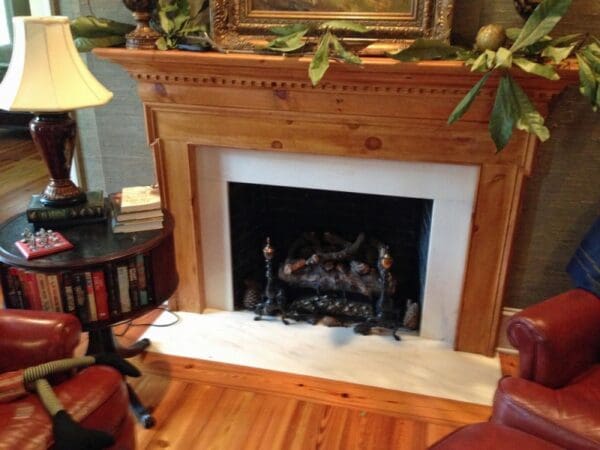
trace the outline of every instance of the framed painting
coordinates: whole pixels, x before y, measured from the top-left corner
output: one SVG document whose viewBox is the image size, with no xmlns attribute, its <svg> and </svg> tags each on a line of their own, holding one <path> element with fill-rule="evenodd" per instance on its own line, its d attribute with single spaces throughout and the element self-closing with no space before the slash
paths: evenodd
<svg viewBox="0 0 600 450">
<path fill-rule="evenodd" d="M 223 48 L 249 50 L 258 44 L 274 37 L 269 31 L 270 28 L 301 23 L 312 23 L 317 24 L 332 20 L 353 20 L 369 28 L 369 32 L 365 34 L 336 34 L 349 40 L 354 40 L 365 47 L 363 53 L 374 54 L 405 47 L 418 38 L 449 40 L 454 0 L 211 0 L 211 27 L 214 40 Z"/>
</svg>

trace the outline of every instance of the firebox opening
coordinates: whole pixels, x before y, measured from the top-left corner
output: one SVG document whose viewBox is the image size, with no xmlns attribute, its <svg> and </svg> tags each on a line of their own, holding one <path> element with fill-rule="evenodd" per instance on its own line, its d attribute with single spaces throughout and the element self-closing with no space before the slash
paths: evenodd
<svg viewBox="0 0 600 450">
<path fill-rule="evenodd" d="M 285 263 L 290 261 L 290 253 L 311 253 L 302 247 L 306 237 L 311 241 L 315 236 L 327 246 L 331 241 L 351 244 L 360 241 L 360 256 L 345 259 L 320 271 L 324 273 L 329 270 L 356 277 L 353 272 L 357 265 L 365 265 L 371 274 L 357 278 L 360 289 L 345 289 L 335 294 L 350 304 L 373 309 L 379 294 L 375 291 L 366 296 L 364 285 L 370 286 L 381 278 L 376 256 L 369 256 L 373 248 L 385 246 L 393 260 L 390 273 L 394 280 L 395 289 L 389 295 L 395 317 L 404 318 L 408 299 L 422 304 L 432 215 L 433 200 L 300 188 L 229 182 L 228 191 L 234 298 L 235 309 L 247 309 L 249 302 L 259 301 L 265 287 L 265 261 L 262 250 L 268 236 L 275 251 L 273 270 L 278 283 L 284 289 L 287 303 L 291 303 L 298 299 L 314 296 L 316 289 L 301 283 L 289 283 L 289 277 L 281 276 Z"/>
</svg>

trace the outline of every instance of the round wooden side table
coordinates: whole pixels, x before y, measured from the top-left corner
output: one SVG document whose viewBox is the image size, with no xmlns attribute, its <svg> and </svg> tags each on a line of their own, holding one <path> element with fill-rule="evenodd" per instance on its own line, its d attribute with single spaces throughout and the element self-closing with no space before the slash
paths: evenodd
<svg viewBox="0 0 600 450">
<path fill-rule="evenodd" d="M 35 259 L 27 260 L 14 245 L 25 229 L 33 230 L 33 226 L 28 223 L 24 213 L 13 217 L 0 225 L 0 266 L 5 304 L 9 296 L 9 276 L 18 281 L 18 275 L 26 273 L 39 277 L 58 275 L 58 280 L 64 280 L 66 276 L 85 276 L 94 272 L 104 273 L 109 313 L 107 319 L 82 321 L 82 328 L 89 333 L 88 354 L 95 354 L 103 352 L 116 352 L 125 358 L 135 356 L 151 345 L 149 339 L 143 339 L 128 347 L 122 347 L 117 343 L 112 328 L 114 324 L 143 315 L 169 298 L 174 292 L 177 286 L 173 241 L 173 218 L 165 211 L 164 226 L 159 230 L 114 234 L 109 222 L 78 225 L 58 230 L 66 239 L 74 245 L 73 249 Z M 131 284 L 126 288 L 131 292 L 130 305 L 123 305 L 123 286 L 117 272 L 124 267 L 131 268 L 136 259 L 144 262 L 144 279 L 147 286 L 146 300 L 150 294 L 151 299 L 144 304 L 137 298 Z M 130 398 L 134 411 L 144 426 L 151 427 L 155 421 L 140 403 L 130 387 Z M 24 307 L 31 306 L 22 292 Z M 60 291 L 63 296 L 62 302 L 64 306 L 64 286 L 59 286 Z M 80 316 L 79 311 L 69 311 Z"/>
</svg>

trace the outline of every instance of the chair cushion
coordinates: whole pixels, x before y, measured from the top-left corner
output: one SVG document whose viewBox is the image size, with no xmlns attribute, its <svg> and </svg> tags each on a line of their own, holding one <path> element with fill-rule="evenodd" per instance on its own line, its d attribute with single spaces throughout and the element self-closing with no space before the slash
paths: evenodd
<svg viewBox="0 0 600 450">
<path fill-rule="evenodd" d="M 501 380 L 496 393 L 492 421 L 523 430 L 564 447 L 571 449 L 600 449 L 600 365 L 596 365 L 561 389 L 551 389 L 525 379 L 508 377 Z"/>
<path fill-rule="evenodd" d="M 119 372 L 109 367 L 101 366 L 90 366 L 54 388 L 57 395 L 68 412 L 85 427 L 98 429 L 114 435 L 122 429 L 129 413 L 127 389 Z M 24 450 L 46 448 L 52 444 L 51 419 L 35 394 L 30 394 L 23 398 L 9 403 L 0 404 L 0 448 Z"/>
<path fill-rule="evenodd" d="M 518 430 L 501 425 L 486 422 L 467 426 L 457 430 L 430 447 L 431 450 L 467 450 L 471 449 L 478 450 L 513 450 L 517 449 L 526 450 L 561 450 L 561 448 L 553 444 Z"/>
</svg>

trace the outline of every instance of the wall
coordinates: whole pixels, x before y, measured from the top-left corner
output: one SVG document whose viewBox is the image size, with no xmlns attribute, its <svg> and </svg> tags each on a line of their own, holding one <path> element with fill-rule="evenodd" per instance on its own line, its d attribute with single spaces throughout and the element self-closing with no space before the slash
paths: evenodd
<svg viewBox="0 0 600 450">
<path fill-rule="evenodd" d="M 581 238 L 598 213 L 600 204 L 600 151 L 600 116 L 592 112 L 573 87 L 559 99 L 548 121 L 552 134 L 552 138 L 541 146 L 535 172 L 526 186 L 522 215 L 519 222 L 507 292 L 506 302 L 507 306 L 522 307 L 568 289 L 571 284 L 563 269 Z M 135 84 L 120 67 L 101 61 L 90 54 L 87 62 L 100 81 L 115 93 L 113 101 L 105 107 L 79 113 L 85 168 L 89 187 L 115 191 L 126 185 L 147 184 L 154 180 L 154 170 L 145 137 L 141 104 L 137 96 Z M 472 42 L 479 26 L 496 21 L 506 26 L 519 26 L 522 22 L 514 10 L 512 0 L 456 0 L 454 41 Z M 572 8 L 555 33 L 591 32 L 600 29 L 600 5 L 598 0 L 574 0 Z M 123 21 L 131 21 L 129 13 L 119 0 L 95 0 L 90 3 L 96 15 Z M 72 17 L 81 14 L 89 14 L 88 1 L 60 0 L 61 13 Z"/>
</svg>

